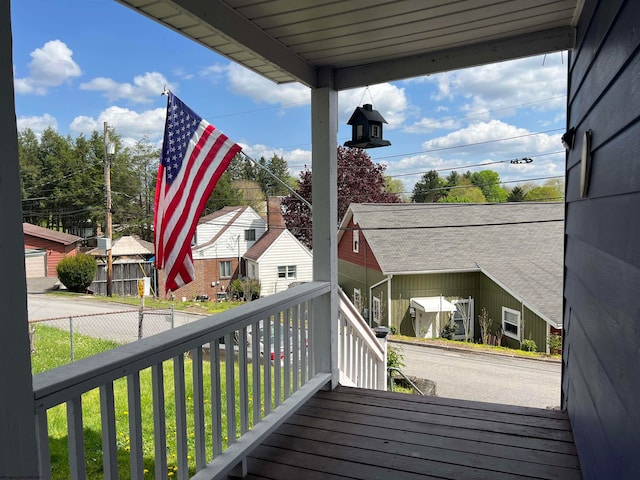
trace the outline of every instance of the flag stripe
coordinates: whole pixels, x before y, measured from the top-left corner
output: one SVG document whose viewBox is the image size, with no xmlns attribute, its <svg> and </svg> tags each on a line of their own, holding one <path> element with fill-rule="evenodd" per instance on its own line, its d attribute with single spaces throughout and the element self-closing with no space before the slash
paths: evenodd
<svg viewBox="0 0 640 480">
<path fill-rule="evenodd" d="M 222 133 L 196 114 L 171 93 L 169 95 L 162 156 L 158 171 L 154 225 L 155 231 L 156 267 L 166 271 L 166 291 L 173 291 L 192 281 L 196 275 L 192 256 L 191 243 L 199 218 L 217 182 L 233 158 L 242 149 Z"/>
</svg>

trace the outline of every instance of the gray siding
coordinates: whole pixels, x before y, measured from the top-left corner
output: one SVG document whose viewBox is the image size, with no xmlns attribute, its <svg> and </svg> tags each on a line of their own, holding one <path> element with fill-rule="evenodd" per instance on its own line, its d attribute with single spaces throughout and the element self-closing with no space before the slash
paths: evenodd
<svg viewBox="0 0 640 480">
<path fill-rule="evenodd" d="M 578 30 L 578 46 L 570 55 L 569 75 L 568 126 L 577 128 L 576 146 L 567 156 L 565 280 L 563 405 L 569 413 L 585 479 L 614 478 L 640 478 L 640 458 L 637 454 L 640 443 L 640 382 L 640 309 L 637 297 L 640 290 L 640 110 L 640 54 L 640 2 L 616 0 L 587 0 Z M 582 137 L 586 129 L 593 130 L 591 181 L 587 199 L 580 199 L 579 186 Z"/>
</svg>

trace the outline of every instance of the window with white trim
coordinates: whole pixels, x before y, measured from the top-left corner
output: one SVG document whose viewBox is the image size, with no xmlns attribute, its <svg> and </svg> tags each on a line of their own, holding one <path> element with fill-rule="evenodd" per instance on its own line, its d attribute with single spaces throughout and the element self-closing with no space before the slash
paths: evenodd
<svg viewBox="0 0 640 480">
<path fill-rule="evenodd" d="M 520 324 L 521 314 L 519 311 L 507 308 L 508 307 L 502 307 L 502 328 L 505 335 L 516 340 L 520 340 Z"/>
<path fill-rule="evenodd" d="M 292 279 L 296 279 L 297 269 L 296 265 L 290 265 L 288 266 L 278 266 L 278 278 Z"/>
<path fill-rule="evenodd" d="M 373 297 L 372 310 L 372 321 L 377 324 L 380 325 L 381 319 L 381 302 L 379 298 L 377 297 Z"/>
<path fill-rule="evenodd" d="M 220 264 L 220 277 L 223 278 L 230 278 L 231 276 L 231 261 L 221 261 Z"/>
<path fill-rule="evenodd" d="M 360 289 L 356 288 L 354 288 L 353 293 L 353 302 L 354 306 L 358 312 L 361 312 L 362 303 L 361 302 L 361 293 Z"/>
<path fill-rule="evenodd" d="M 353 238 L 353 251 L 354 253 L 358 253 L 359 251 L 359 230 L 354 229 L 352 232 Z"/>
</svg>

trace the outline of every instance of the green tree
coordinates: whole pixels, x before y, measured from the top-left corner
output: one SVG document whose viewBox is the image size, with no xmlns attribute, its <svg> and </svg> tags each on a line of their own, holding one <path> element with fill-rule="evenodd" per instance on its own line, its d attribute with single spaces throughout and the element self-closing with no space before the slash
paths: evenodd
<svg viewBox="0 0 640 480">
<path fill-rule="evenodd" d="M 517 185 L 509 192 L 509 194 L 507 198 L 507 202 L 521 202 L 525 201 L 526 194 L 524 189 Z"/>
<path fill-rule="evenodd" d="M 203 214 L 206 215 L 218 210 L 226 206 L 234 206 L 243 204 L 243 196 L 241 191 L 234 186 L 234 182 L 231 174 L 227 169 L 221 176 L 206 204 Z"/>
<path fill-rule="evenodd" d="M 411 198 L 412 201 L 418 203 L 428 203 L 437 202 L 442 197 L 446 195 L 444 188 L 446 185 L 445 181 L 441 179 L 436 170 L 432 170 L 425 173 L 421 178 L 414 186 L 413 192 Z"/>
<path fill-rule="evenodd" d="M 448 190 L 448 195 L 442 197 L 437 201 L 440 203 L 486 203 L 486 199 L 481 189 L 478 187 L 471 184 L 469 179 L 463 178 L 458 178 L 458 185 Z"/>
<path fill-rule="evenodd" d="M 404 201 L 406 197 L 405 188 L 403 181 L 399 179 L 396 179 L 386 175 L 384 175 L 385 183 L 385 190 L 386 192 L 398 195 Z"/>
<path fill-rule="evenodd" d="M 482 190 L 487 202 L 494 203 L 499 203 L 507 201 L 508 192 L 500 185 L 500 177 L 498 173 L 492 170 L 480 170 L 482 171 L 474 172 L 471 176 L 471 182 Z"/>
</svg>

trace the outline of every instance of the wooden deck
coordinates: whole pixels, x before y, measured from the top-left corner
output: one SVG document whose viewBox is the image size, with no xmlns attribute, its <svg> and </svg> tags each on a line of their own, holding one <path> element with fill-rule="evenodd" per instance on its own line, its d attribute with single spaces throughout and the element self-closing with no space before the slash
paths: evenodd
<svg viewBox="0 0 640 480">
<path fill-rule="evenodd" d="M 378 479 L 391 480 L 414 479 L 507 479 L 522 478 L 570 480 L 582 478 L 568 418 L 565 413 L 557 411 L 368 390 L 339 387 L 334 391 L 318 393 L 250 455 L 248 462 L 249 479 Z"/>
</svg>

